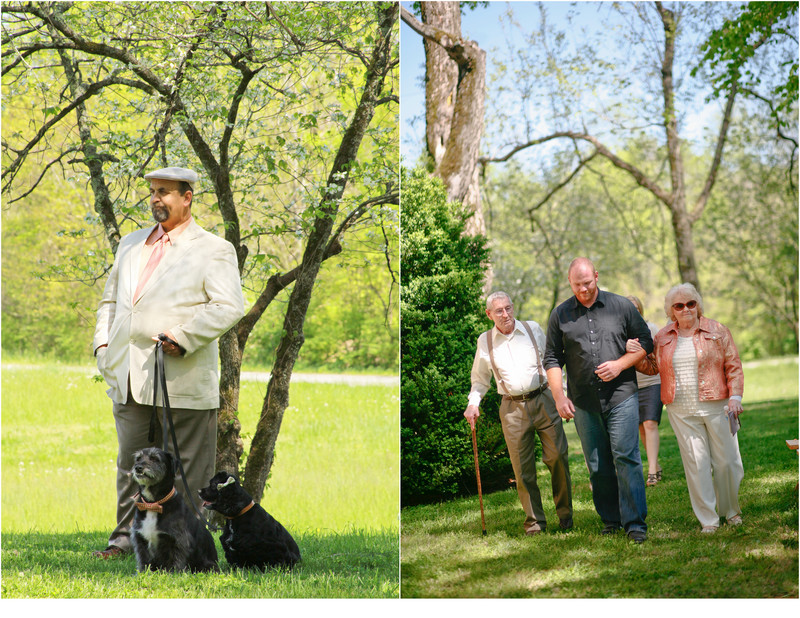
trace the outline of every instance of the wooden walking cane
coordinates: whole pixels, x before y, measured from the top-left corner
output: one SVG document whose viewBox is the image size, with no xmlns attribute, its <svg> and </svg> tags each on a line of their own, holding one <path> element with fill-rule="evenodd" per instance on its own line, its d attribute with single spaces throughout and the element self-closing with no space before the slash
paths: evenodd
<svg viewBox="0 0 800 618">
<path fill-rule="evenodd" d="M 483 536 L 487 535 L 483 504 L 481 483 L 479 467 L 475 425 L 472 422 L 471 426 L 472 430 L 472 441 L 476 475 L 481 515 L 482 531 Z"/>
</svg>

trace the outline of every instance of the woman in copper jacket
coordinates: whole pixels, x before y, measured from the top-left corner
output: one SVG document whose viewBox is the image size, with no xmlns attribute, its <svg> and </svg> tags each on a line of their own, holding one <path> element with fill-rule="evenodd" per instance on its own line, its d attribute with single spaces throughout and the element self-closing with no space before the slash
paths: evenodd
<svg viewBox="0 0 800 618">
<path fill-rule="evenodd" d="M 702 525 L 702 533 L 714 533 L 718 528 L 722 517 L 731 525 L 740 525 L 742 520 L 738 497 L 739 486 L 744 475 L 737 437 L 732 431 L 729 414 L 735 416 L 734 425 L 742 411 L 743 371 L 737 349 L 728 327 L 703 316 L 702 299 L 693 284 L 686 283 L 671 287 L 665 298 L 665 311 L 671 322 L 658 332 L 654 340 L 656 358 L 661 379 L 661 399 L 666 406 L 670 421 L 679 445 L 693 511 Z"/>
</svg>

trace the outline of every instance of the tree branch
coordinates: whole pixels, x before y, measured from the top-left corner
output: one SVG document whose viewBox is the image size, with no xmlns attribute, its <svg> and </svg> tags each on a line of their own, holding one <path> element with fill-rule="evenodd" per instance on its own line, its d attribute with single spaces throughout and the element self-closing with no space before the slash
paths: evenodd
<svg viewBox="0 0 800 618">
<path fill-rule="evenodd" d="M 458 38 L 452 34 L 440 29 L 418 21 L 405 7 L 401 6 L 400 11 L 402 20 L 413 30 L 418 34 L 426 39 L 438 44 L 447 51 L 457 42 Z"/>
<path fill-rule="evenodd" d="M 639 185 L 647 189 L 666 205 L 671 206 L 674 197 L 662 188 L 645 174 L 633 165 L 625 161 L 613 153 L 595 137 L 587 134 L 569 131 L 562 131 L 515 146 L 506 154 L 495 157 L 482 157 L 479 162 L 483 165 L 494 162 L 506 162 L 515 154 L 527 148 L 557 139 L 565 138 L 590 142 L 596 149 L 598 154 L 604 157 L 617 167 L 629 173 Z"/>
<path fill-rule="evenodd" d="M 719 132 L 713 160 L 707 176 L 705 184 L 701 193 L 697 200 L 693 209 L 689 214 L 690 223 L 693 224 L 701 217 L 704 209 L 716 180 L 718 170 L 721 163 L 724 145 L 726 140 L 735 99 L 737 92 L 737 83 L 733 82 L 726 104 L 725 110 Z"/>
<path fill-rule="evenodd" d="M 118 78 L 115 73 L 105 79 L 89 84 L 82 93 L 42 125 L 34 137 L 21 149 L 13 151 L 18 155 L 2 172 L 5 182 L 3 186 L 3 193 L 8 190 L 20 168 L 31 151 L 56 124 L 90 98 L 98 94 L 106 87 L 113 85 L 124 85 L 139 84 L 144 90 L 149 88 L 146 84 Z M 9 149 L 8 144 L 3 142 L 4 148 Z"/>
<path fill-rule="evenodd" d="M 377 106 L 389 103 L 390 102 L 399 103 L 399 97 L 396 95 L 388 95 L 381 98 L 376 101 L 375 105 Z"/>
<path fill-rule="evenodd" d="M 276 12 L 271 2 L 264 2 L 268 8 L 269 12 L 275 19 L 279 25 L 288 35 L 299 51 L 302 51 L 305 46 L 305 44 L 285 25 Z"/>
<path fill-rule="evenodd" d="M 39 175 L 29 188 L 27 191 L 16 197 L 8 200 L 7 203 L 10 204 L 23 199 L 33 192 L 37 187 L 50 168 L 58 163 L 60 163 L 63 158 L 73 153 L 80 152 L 80 148 L 76 147 L 72 147 L 67 149 L 59 154 L 56 158 L 46 164 Z"/>
<path fill-rule="evenodd" d="M 539 209 L 543 205 L 549 201 L 553 195 L 554 195 L 572 181 L 573 178 L 578 174 L 581 169 L 597 156 L 598 152 L 595 150 L 587 159 L 581 159 L 579 164 L 569 175 L 563 182 L 557 184 L 552 190 L 547 193 L 545 197 L 532 207 L 528 209 L 528 213 L 532 216 L 534 211 Z"/>
</svg>

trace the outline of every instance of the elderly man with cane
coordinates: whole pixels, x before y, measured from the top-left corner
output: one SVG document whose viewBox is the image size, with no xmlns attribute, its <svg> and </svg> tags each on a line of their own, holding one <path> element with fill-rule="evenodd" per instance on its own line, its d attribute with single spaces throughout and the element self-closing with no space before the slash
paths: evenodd
<svg viewBox="0 0 800 618">
<path fill-rule="evenodd" d="M 217 338 L 235 325 L 245 312 L 236 255 L 232 244 L 202 229 L 192 218 L 191 207 L 198 176 L 193 170 L 172 167 L 145 174 L 150 183 L 150 207 L 157 225 L 132 232 L 121 239 L 98 309 L 94 343 L 98 369 L 109 387 L 118 439 L 116 528 L 110 536 L 107 548 L 92 554 L 103 559 L 131 552 L 130 530 L 137 487 L 131 476 L 134 452 L 152 445 L 148 436 L 154 401 L 156 342 L 161 338 L 163 352 L 169 356 L 164 368 L 174 426 L 189 487 L 193 493 L 185 499 L 200 501 L 197 492 L 213 476 L 216 452 L 217 410 L 219 403 Z"/>
<path fill-rule="evenodd" d="M 479 403 L 488 390 L 493 375 L 499 392 L 503 397 L 499 414 L 516 481 L 518 495 L 526 516 L 523 526 L 526 534 L 535 535 L 545 531 L 547 524 L 536 476 L 535 437 L 538 433 L 542 448 L 542 458 L 551 473 L 553 495 L 560 528 L 565 531 L 573 527 L 572 491 L 568 462 L 568 446 L 562 423 L 547 383 L 543 363 L 545 340 L 543 331 L 535 321 L 522 322 L 514 319 L 512 302 L 507 293 L 498 291 L 487 297 L 486 314 L 494 323 L 494 327 L 479 336 L 471 376 L 472 387 L 468 399 L 468 406 L 464 414 L 474 431 L 476 418 L 480 415 Z"/>
</svg>

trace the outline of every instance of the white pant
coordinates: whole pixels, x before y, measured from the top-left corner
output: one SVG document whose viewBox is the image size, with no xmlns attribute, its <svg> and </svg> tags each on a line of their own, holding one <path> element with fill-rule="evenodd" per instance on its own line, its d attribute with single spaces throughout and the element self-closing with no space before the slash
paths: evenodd
<svg viewBox="0 0 800 618">
<path fill-rule="evenodd" d="M 720 516 L 728 519 L 741 514 L 738 498 L 738 490 L 744 474 L 737 438 L 731 434 L 728 419 L 724 412 L 705 416 L 696 416 L 676 413 L 667 406 L 670 422 L 679 444 L 692 508 L 702 526 L 719 526 Z"/>
</svg>

